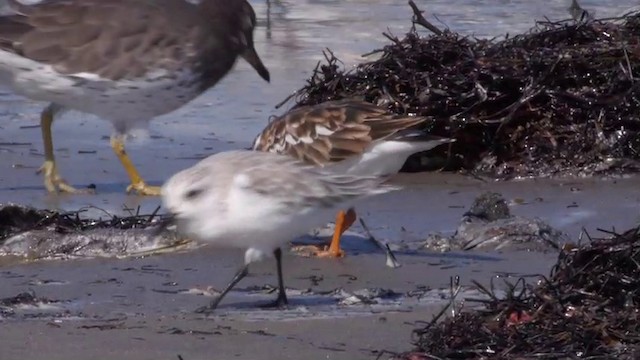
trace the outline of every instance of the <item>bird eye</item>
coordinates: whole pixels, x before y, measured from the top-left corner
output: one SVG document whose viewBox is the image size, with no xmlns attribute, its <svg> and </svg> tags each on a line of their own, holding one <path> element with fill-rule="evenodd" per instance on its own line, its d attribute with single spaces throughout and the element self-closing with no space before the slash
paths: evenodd
<svg viewBox="0 0 640 360">
<path fill-rule="evenodd" d="M 197 197 L 205 191 L 202 189 L 192 189 L 185 194 L 185 198 L 188 199 L 192 199 L 196 197 Z"/>
</svg>

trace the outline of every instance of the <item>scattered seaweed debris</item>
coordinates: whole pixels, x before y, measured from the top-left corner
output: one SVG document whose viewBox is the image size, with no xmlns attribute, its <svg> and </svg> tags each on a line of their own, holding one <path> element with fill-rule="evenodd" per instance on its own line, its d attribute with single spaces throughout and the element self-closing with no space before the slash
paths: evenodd
<svg viewBox="0 0 640 360">
<path fill-rule="evenodd" d="M 82 213 L 88 211 L 88 207 L 76 211 L 66 212 L 60 212 L 51 210 L 37 209 L 25 206 L 13 204 L 6 205 L 0 205 L 0 245 L 3 240 L 20 233 L 26 231 L 45 229 L 49 229 L 59 233 L 66 233 L 84 231 L 101 228 L 120 229 L 124 230 L 137 228 L 142 229 L 157 224 L 154 220 L 158 220 L 161 216 L 156 215 L 161 207 L 156 208 L 150 215 L 140 215 L 138 206 L 135 213 L 131 211 L 130 216 L 121 217 L 104 212 L 108 217 L 105 219 L 93 219 L 79 216 Z"/>
<path fill-rule="evenodd" d="M 42 309 L 44 306 L 59 302 L 58 301 L 45 298 L 37 297 L 33 291 L 28 292 L 24 292 L 14 296 L 0 299 L 0 319 L 16 315 L 16 310 L 28 308 L 35 309 Z"/>
<path fill-rule="evenodd" d="M 116 216 L 103 211 L 108 217 L 96 219 L 80 215 L 91 209 L 87 208 L 71 212 L 64 212 L 36 209 L 19 205 L 0 205 L 0 256 L 5 255 L 17 256 L 32 259 L 67 257 L 88 257 L 139 256 L 175 250 L 193 245 L 189 240 L 181 237 L 174 231 L 159 227 L 166 215 L 157 215 L 159 207 L 150 215 L 141 215 L 138 208 L 135 212 L 129 209 L 130 216 Z"/>
<path fill-rule="evenodd" d="M 510 250 L 518 250 L 546 252 L 550 251 L 557 252 L 562 245 L 569 242 L 568 236 L 537 217 L 533 218 L 512 215 L 506 200 L 500 193 L 492 192 L 486 192 L 479 195 L 474 201 L 469 210 L 463 214 L 459 225 L 453 234 L 446 236 L 438 232 L 429 234 L 421 246 L 433 251 L 470 250 L 496 251 Z"/>
<path fill-rule="evenodd" d="M 412 29 L 401 39 L 385 32 L 391 44 L 365 55 L 378 54 L 379 58 L 346 71 L 340 61 L 328 48 L 325 52 L 325 60 L 319 63 L 305 85 L 277 106 L 293 99 L 295 107 L 346 98 L 358 98 L 383 106 L 396 113 L 425 116 L 431 119 L 424 129 L 436 135 L 454 137 L 458 140 L 452 147 L 432 150 L 431 154 L 449 156 L 444 170 L 469 170 L 478 174 L 502 179 L 526 176 L 544 176 L 616 174 L 640 170 L 640 83 L 636 78 L 640 72 L 640 43 L 637 35 L 640 30 L 640 13 L 631 13 L 619 18 L 566 20 L 557 22 L 539 21 L 529 32 L 499 39 L 477 39 L 447 30 L 440 30 L 428 22 L 414 3 L 409 1 L 414 13 Z M 418 171 L 424 159 L 416 161 L 414 156 L 405 165 L 405 171 Z M 432 32 L 424 37 L 419 34 L 416 24 L 426 28 Z"/>
<path fill-rule="evenodd" d="M 580 246 L 565 246 L 548 278 L 544 278 L 536 285 L 526 285 L 523 279 L 507 287 L 507 296 L 497 296 L 492 288 L 488 289 L 477 283 L 478 289 L 488 296 L 488 300 L 478 300 L 483 304 L 480 309 L 465 311 L 439 322 L 437 317 L 425 327 L 414 331 L 416 350 L 398 355 L 394 359 L 597 359 L 637 359 L 640 354 L 640 226 L 620 234 L 610 233 L 611 237 L 603 239 L 591 239 L 590 243 Z"/>
</svg>

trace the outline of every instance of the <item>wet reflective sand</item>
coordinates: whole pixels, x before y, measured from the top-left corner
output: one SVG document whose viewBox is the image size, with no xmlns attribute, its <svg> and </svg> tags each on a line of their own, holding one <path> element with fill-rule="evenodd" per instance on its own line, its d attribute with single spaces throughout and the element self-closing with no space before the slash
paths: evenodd
<svg viewBox="0 0 640 360">
<path fill-rule="evenodd" d="M 206 287 L 221 288 L 243 258 L 239 252 L 211 249 L 140 258 L 48 261 L 0 267 L 0 299 L 33 290 L 36 296 L 56 301 L 43 308 L 18 309 L 0 319 L 2 358 L 47 359 L 85 358 L 98 355 L 117 359 L 171 359 L 230 358 L 247 359 L 296 358 L 368 359 L 377 357 L 373 350 L 409 350 L 410 334 L 416 320 L 428 320 L 445 303 L 433 292 L 418 301 L 408 293 L 427 288 L 446 288 L 452 275 L 460 275 L 464 285 L 475 279 L 486 283 L 493 275 L 547 273 L 555 254 L 519 253 L 398 253 L 402 267 L 393 270 L 384 266 L 384 254 L 363 243 L 362 230 L 357 226 L 344 242 L 351 255 L 337 262 L 288 256 L 285 260 L 286 283 L 291 289 L 294 308 L 284 312 L 256 310 L 254 306 L 272 297 L 260 290 L 266 284 L 275 284 L 274 265 L 270 260 L 252 267 L 252 276 L 225 300 L 221 312 L 209 320 L 191 312 L 211 299 L 195 293 Z M 359 56 L 387 43 L 380 33 L 388 29 L 399 36 L 410 27 L 410 10 L 404 1 L 387 0 L 313 1 L 272 1 L 269 10 L 263 1 L 252 1 L 260 24 L 256 36 L 258 50 L 272 74 L 272 84 L 266 84 L 242 61 L 220 85 L 186 107 L 152 122 L 148 139 L 138 140 L 129 146 L 129 153 L 146 180 L 158 185 L 171 174 L 216 151 L 247 147 L 271 115 L 283 112 L 273 107 L 304 83 L 327 46 L 349 66 L 362 60 Z M 418 241 L 433 232 L 451 233 L 474 198 L 486 189 L 501 192 L 512 204 L 513 214 L 541 218 L 576 239 L 583 227 L 593 234 L 598 227 L 624 229 L 637 223 L 640 194 L 637 177 L 615 179 L 524 180 L 508 182 L 484 181 L 456 174 L 403 174 L 395 181 L 407 185 L 405 190 L 370 200 L 358 209 L 376 237 L 392 243 Z M 39 207 L 74 209 L 90 204 L 120 215 L 124 206 L 151 213 L 160 199 L 125 196 L 126 176 L 108 145 L 109 125 L 84 114 L 70 113 L 54 125 L 54 142 L 61 172 L 71 183 L 80 186 L 96 183 L 98 196 L 49 196 L 44 193 L 42 178 L 34 173 L 43 160 L 38 116 L 43 104 L 27 101 L 3 90 L 0 94 L 0 202 L 17 202 Z M 528 30 L 534 18 L 567 19 L 568 1 L 495 1 L 491 7 L 480 1 L 433 1 L 416 3 L 454 30 L 482 38 Z M 388 288 L 403 296 L 374 306 L 358 304 L 346 306 L 328 292 L 341 288 L 350 291 L 371 288 Z M 616 15 L 639 1 L 581 1 L 583 6 L 601 16 Z"/>
</svg>

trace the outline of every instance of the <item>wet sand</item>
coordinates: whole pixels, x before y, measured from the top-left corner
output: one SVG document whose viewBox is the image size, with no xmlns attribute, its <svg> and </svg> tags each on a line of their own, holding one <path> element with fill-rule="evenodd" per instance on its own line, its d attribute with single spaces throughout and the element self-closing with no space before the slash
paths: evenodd
<svg viewBox="0 0 640 360">
<path fill-rule="evenodd" d="M 138 258 L 49 261 L 7 266 L 0 269 L 0 298 L 14 296 L 24 291 L 34 291 L 36 296 L 58 301 L 50 311 L 22 309 L 0 321 L 4 358 L 45 359 L 84 358 L 97 355 L 127 359 L 176 359 L 179 353 L 184 359 L 221 358 L 257 359 L 298 358 L 363 359 L 375 358 L 378 350 L 403 351 L 410 349 L 411 330 L 421 325 L 416 321 L 429 321 L 447 302 L 450 277 L 459 275 L 464 286 L 473 280 L 500 285 L 504 276 L 514 283 L 520 275 L 547 274 L 556 258 L 555 253 L 517 252 L 397 252 L 402 267 L 394 269 L 386 267 L 384 254 L 364 240 L 359 226 L 344 241 L 349 256 L 340 260 L 309 259 L 289 254 L 285 259 L 285 283 L 290 290 L 291 307 L 287 310 L 265 310 L 258 308 L 276 296 L 258 290 L 266 285 L 276 286 L 274 261 L 270 260 L 251 266 L 251 275 L 228 296 L 218 310 L 208 318 L 193 312 L 213 298 L 184 292 L 211 287 L 220 290 L 242 262 L 242 252 L 205 247 L 178 253 Z M 529 217 L 538 216 L 577 238 L 582 227 L 595 234 L 598 227 L 625 229 L 637 222 L 637 208 L 640 197 L 637 178 L 604 180 L 483 182 L 458 175 L 403 175 L 396 180 L 408 187 L 403 191 L 363 203 L 358 209 L 376 237 L 387 242 L 414 242 L 435 231 L 451 233 L 475 196 L 487 189 L 501 191 L 510 202 L 513 214 Z M 370 288 L 390 289 L 402 296 L 374 306 L 361 304 L 342 306 L 330 292 L 341 288 L 349 292 Z M 424 293 L 421 300 L 411 297 L 411 293 Z M 478 297 L 473 292 L 460 297 Z M 441 290 L 425 293 L 425 289 Z"/>
<path fill-rule="evenodd" d="M 273 260 L 252 266 L 252 275 L 225 300 L 220 310 L 207 319 L 192 312 L 209 301 L 211 297 L 160 292 L 211 286 L 221 289 L 243 259 L 240 253 L 213 249 L 204 249 L 137 259 L 109 259 L 50 261 L 0 267 L 0 299 L 31 290 L 38 296 L 62 301 L 62 311 L 32 319 L 21 315 L 0 319 L 0 335 L 4 359 L 79 359 L 97 355 L 122 359 L 176 359 L 179 353 L 184 359 L 225 358 L 251 359 L 300 358 L 371 359 L 381 350 L 402 351 L 410 349 L 411 331 L 420 325 L 415 321 L 429 321 L 447 302 L 434 299 L 413 304 L 410 298 L 399 300 L 399 304 L 377 307 L 362 305 L 339 307 L 329 295 L 291 295 L 293 311 L 259 311 L 254 308 L 274 296 L 248 294 L 251 285 L 276 285 Z M 541 218 L 576 239 L 583 227 L 593 234 L 598 227 L 624 229 L 636 224 L 640 191 L 639 178 L 609 179 L 524 180 L 504 182 L 482 181 L 465 175 L 437 174 L 401 174 L 395 180 L 407 189 L 365 201 L 357 210 L 379 240 L 391 242 L 418 242 L 434 231 L 450 235 L 476 196 L 487 190 L 502 192 L 516 215 Z M 440 253 L 396 254 L 403 267 L 391 269 L 384 265 L 384 254 L 363 240 L 360 226 L 354 226 L 352 235 L 344 239 L 348 257 L 337 261 L 286 257 L 286 286 L 296 289 L 311 289 L 316 292 L 338 289 L 387 288 L 402 294 L 419 289 L 421 285 L 436 289 L 447 289 L 451 276 L 460 275 L 464 285 L 476 280 L 486 283 L 497 274 L 547 274 L 556 256 L 552 253 Z M 3 200 L 25 203 L 38 207 L 57 207 L 73 209 L 90 204 L 121 214 L 123 205 L 133 209 L 140 204 L 143 212 L 151 212 L 159 203 L 159 199 L 125 196 L 120 190 L 125 187 L 114 160 L 106 159 L 96 163 L 85 161 L 78 163 L 85 171 L 71 173 L 79 180 L 93 181 L 95 173 L 105 175 L 107 185 L 96 196 L 60 197 L 42 196 L 40 177 L 33 174 L 33 169 L 9 169 L 20 176 L 4 177 L 3 182 L 13 181 L 18 190 L 7 187 L 0 191 Z M 175 167 L 194 160 L 172 159 L 167 167 Z M 37 280 L 63 281 L 62 285 L 39 285 Z M 312 276 L 324 278 L 316 287 L 309 280 Z M 148 173 L 161 170 L 145 164 L 142 168 Z M 113 172 L 98 172 L 100 168 L 111 168 Z"/>
<path fill-rule="evenodd" d="M 260 310 L 255 307 L 274 296 L 253 291 L 251 286 L 276 285 L 273 260 L 254 265 L 251 274 L 224 302 L 220 310 L 208 318 L 192 312 L 212 298 L 179 292 L 208 285 L 221 289 L 243 259 L 240 252 L 208 248 L 142 258 L 66 260 L 0 266 L 0 299 L 33 290 L 37 296 L 59 301 L 46 308 L 16 310 L 16 314 L 0 318 L 0 359 L 85 359 L 90 357 L 123 359 L 207 359 L 211 358 L 264 359 L 373 359 L 380 350 L 401 351 L 410 349 L 411 330 L 418 326 L 415 321 L 428 321 L 444 306 L 451 276 L 459 275 L 466 286 L 474 279 L 486 284 L 499 275 L 547 274 L 556 256 L 552 253 L 511 252 L 499 253 L 397 253 L 402 268 L 386 268 L 383 253 L 363 241 L 361 228 L 357 225 L 345 240 L 348 257 L 338 260 L 309 259 L 288 255 L 285 260 L 285 284 L 291 288 L 291 310 Z M 157 185 L 173 173 L 214 152 L 246 147 L 266 123 L 269 115 L 282 113 L 272 107 L 304 83 L 327 45 L 350 66 L 363 54 L 386 43 L 380 33 L 389 27 L 397 35 L 409 28 L 410 9 L 404 3 L 389 0 L 328 2 L 308 1 L 292 2 L 272 1 L 269 29 L 266 24 L 265 2 L 253 1 L 261 25 L 256 34 L 258 50 L 272 73 L 273 83 L 265 84 L 244 62 L 215 88 L 188 106 L 151 122 L 150 139 L 129 144 L 128 149 L 144 178 Z M 639 178 L 607 179 L 522 180 L 506 182 L 485 181 L 457 174 L 402 174 L 395 180 L 407 189 L 366 201 L 357 209 L 378 239 L 392 243 L 419 242 L 432 232 L 451 234 L 475 197 L 487 189 L 503 193 L 515 215 L 541 218 L 576 239 L 584 227 L 590 234 L 601 228 L 622 230 L 637 224 L 640 191 Z M 54 125 L 54 143 L 62 174 L 75 186 L 98 185 L 96 196 L 45 196 L 41 176 L 33 174 L 43 160 L 38 115 L 43 105 L 2 92 L 0 96 L 0 201 L 71 210 L 90 204 L 115 214 L 126 214 L 125 207 L 151 213 L 160 199 L 125 196 L 126 175 L 108 146 L 109 125 L 84 114 L 70 113 Z M 465 0 L 453 7 L 449 1 L 431 1 L 423 7 L 457 31 L 489 37 L 528 29 L 532 18 L 566 19 L 568 1 L 508 1 L 492 7 Z M 340 288 L 351 291 L 369 288 L 387 288 L 403 295 L 383 304 L 340 306 L 332 295 L 323 293 Z M 621 1 L 611 4 L 585 0 L 581 4 L 588 9 L 596 7 L 596 16 L 614 15 L 638 1 Z M 423 292 L 425 287 L 444 290 L 427 294 L 419 300 L 407 295 Z M 88 215 L 100 216 L 99 209 Z M 312 289 L 308 294 L 295 290 Z M 348 25 L 350 36 L 343 36 Z"/>
<path fill-rule="evenodd" d="M 447 301 L 432 294 L 410 305 L 404 300 L 384 305 L 361 305 L 339 306 L 321 292 L 341 288 L 350 291 L 371 287 L 380 287 L 402 293 L 423 288 L 448 288 L 450 276 L 459 275 L 465 286 L 474 278 L 486 284 L 490 277 L 507 272 L 515 276 L 547 271 L 554 258 L 552 254 L 521 253 L 508 255 L 465 253 L 410 255 L 397 254 L 402 267 L 393 270 L 385 267 L 383 255 L 354 255 L 338 261 L 332 261 L 286 256 L 285 261 L 285 282 L 288 288 L 313 290 L 314 295 L 290 293 L 290 310 L 265 310 L 255 307 L 271 299 L 275 294 L 253 294 L 247 291 L 253 286 L 275 285 L 274 263 L 269 261 L 252 266 L 251 274 L 210 318 L 192 312 L 209 301 L 210 297 L 168 292 L 200 285 L 213 285 L 218 289 L 231 277 L 242 255 L 238 252 L 205 249 L 200 251 L 138 259 L 114 260 L 58 261 L 27 264 L 1 269 L 0 297 L 13 296 L 19 292 L 33 290 L 37 296 L 61 301 L 49 315 L 45 312 L 35 319 L 27 319 L 17 314 L 0 322 L 4 358 L 43 359 L 74 359 L 80 354 L 121 359 L 177 359 L 178 353 L 185 359 L 224 358 L 252 359 L 297 358 L 304 353 L 306 358 L 369 359 L 381 350 L 402 351 L 408 348 L 411 331 L 416 327 L 415 321 L 428 321 Z"/>
</svg>

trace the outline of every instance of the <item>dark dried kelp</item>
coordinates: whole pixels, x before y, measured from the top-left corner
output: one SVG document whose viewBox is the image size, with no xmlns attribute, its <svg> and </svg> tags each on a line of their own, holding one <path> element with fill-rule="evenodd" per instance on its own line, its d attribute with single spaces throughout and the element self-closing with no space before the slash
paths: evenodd
<svg viewBox="0 0 640 360">
<path fill-rule="evenodd" d="M 139 212 L 139 208 L 134 212 L 130 211 L 130 216 L 118 216 L 109 214 L 105 211 L 106 219 L 99 218 L 99 219 L 84 217 L 80 215 L 89 209 L 81 209 L 77 211 L 63 212 L 41 209 L 37 209 L 19 205 L 7 204 L 9 205 L 0 205 L 0 244 L 7 238 L 25 231 L 48 229 L 57 233 L 65 233 L 86 231 L 96 229 L 142 229 L 155 224 L 154 220 L 158 220 L 158 216 L 159 206 L 152 214 L 142 215 Z"/>
<path fill-rule="evenodd" d="M 189 241 L 181 237 L 176 233 L 158 225 L 165 222 L 157 214 L 159 208 L 149 215 L 141 215 L 138 211 L 129 210 L 130 216 L 116 216 L 97 208 L 86 208 L 71 212 L 64 212 L 36 209 L 18 205 L 0 205 L 0 255 L 9 255 L 32 259 L 66 257 L 101 257 L 142 255 L 164 251 L 171 251 L 188 245 Z M 86 212 L 104 211 L 105 218 L 91 218 Z"/>
<path fill-rule="evenodd" d="M 640 226 L 621 234 L 612 234 L 611 238 L 592 240 L 589 245 L 564 248 L 548 279 L 543 279 L 538 285 L 530 286 L 521 281 L 509 287 L 506 297 L 497 297 L 493 291 L 476 285 L 489 296 L 481 310 L 464 312 L 457 316 L 415 331 L 417 349 L 413 352 L 400 355 L 400 359 L 628 359 L 637 359 L 640 353 Z"/>
<path fill-rule="evenodd" d="M 415 22 L 429 27 L 435 34 L 422 37 L 414 27 L 402 40 L 386 33 L 391 43 L 375 53 L 380 55 L 379 59 L 361 64 L 349 71 L 342 68 L 338 59 L 327 49 L 325 62 L 319 64 L 305 86 L 294 94 L 296 106 L 315 104 L 329 100 L 356 97 L 384 106 L 397 113 L 428 116 L 431 120 L 425 129 L 433 134 L 457 137 L 448 164 L 449 169 L 465 168 L 500 177 L 536 175 L 613 173 L 636 170 L 640 156 L 640 91 L 636 76 L 640 71 L 640 47 L 639 43 L 640 15 L 632 14 L 621 18 L 581 21 L 539 22 L 530 32 L 498 41 L 471 38 L 449 31 L 434 30 L 413 5 Z M 444 147 L 440 152 L 450 151 Z"/>
<path fill-rule="evenodd" d="M 16 308 L 22 308 L 29 307 L 36 310 L 41 305 L 46 305 L 56 303 L 59 301 L 49 299 L 42 297 L 37 297 L 33 291 L 20 293 L 14 296 L 4 298 L 0 298 L 0 318 L 5 318 L 13 316 L 16 314 Z M 32 315 L 29 317 L 37 317 L 37 315 Z"/>
</svg>

